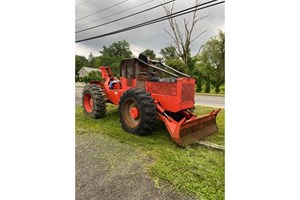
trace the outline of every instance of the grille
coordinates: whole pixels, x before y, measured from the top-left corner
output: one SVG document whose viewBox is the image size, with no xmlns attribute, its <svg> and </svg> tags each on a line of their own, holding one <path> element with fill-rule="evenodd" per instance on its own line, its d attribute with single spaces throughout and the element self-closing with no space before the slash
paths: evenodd
<svg viewBox="0 0 300 200">
<path fill-rule="evenodd" d="M 183 84 L 182 87 L 182 91 L 181 102 L 194 101 L 194 84 Z"/>
</svg>

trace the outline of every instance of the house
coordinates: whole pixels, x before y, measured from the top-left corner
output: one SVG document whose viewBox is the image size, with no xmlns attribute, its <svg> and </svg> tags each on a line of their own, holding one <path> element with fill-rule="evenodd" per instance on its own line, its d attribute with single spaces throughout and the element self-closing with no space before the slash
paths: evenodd
<svg viewBox="0 0 300 200">
<path fill-rule="evenodd" d="M 87 75 L 89 72 L 94 71 L 99 71 L 99 69 L 97 68 L 83 67 L 79 70 L 78 74 L 80 78 L 81 78 Z"/>
</svg>

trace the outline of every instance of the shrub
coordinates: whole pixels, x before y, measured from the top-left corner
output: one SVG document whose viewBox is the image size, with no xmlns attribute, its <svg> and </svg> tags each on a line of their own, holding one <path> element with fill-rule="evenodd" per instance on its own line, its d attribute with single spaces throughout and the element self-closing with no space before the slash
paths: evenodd
<svg viewBox="0 0 300 200">
<path fill-rule="evenodd" d="M 196 92 L 201 92 L 202 90 L 202 80 L 199 76 L 196 80 L 197 80 L 196 87 L 197 85 Z"/>
<path fill-rule="evenodd" d="M 101 75 L 100 71 L 92 71 L 90 72 L 86 75 L 87 76 L 82 77 L 82 81 L 86 83 L 88 83 L 92 81 L 102 81 Z"/>
<path fill-rule="evenodd" d="M 225 85 L 221 85 L 220 88 L 221 92 L 225 93 Z"/>
<path fill-rule="evenodd" d="M 205 93 L 210 93 L 210 78 L 208 75 L 205 88 Z"/>
</svg>

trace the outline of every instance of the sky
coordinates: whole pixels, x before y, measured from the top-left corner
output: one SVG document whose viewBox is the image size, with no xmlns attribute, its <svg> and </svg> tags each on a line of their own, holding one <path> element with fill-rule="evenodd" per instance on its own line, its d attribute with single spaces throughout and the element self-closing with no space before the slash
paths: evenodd
<svg viewBox="0 0 300 200">
<path fill-rule="evenodd" d="M 104 37 L 78 43 L 75 44 L 75 54 L 86 56 L 87 58 L 91 51 L 95 57 L 100 55 L 99 51 L 103 49 L 103 45 L 107 46 L 113 43 L 124 39 L 130 43 L 130 48 L 134 56 L 138 56 L 138 54 L 146 49 L 154 50 L 155 54 L 159 56 L 160 49 L 174 44 L 171 37 L 167 34 L 166 30 L 170 31 L 168 20 L 158 23 L 128 31 Z M 75 26 L 77 31 L 114 20 L 160 4 L 164 2 L 163 0 L 112 0 L 108 1 L 102 0 L 76 0 L 75 17 Z M 197 17 L 202 17 L 208 15 L 204 20 L 200 20 L 196 25 L 193 32 L 193 37 L 204 31 L 207 31 L 191 44 L 192 55 L 196 54 L 200 46 L 206 43 L 210 37 L 217 35 L 219 29 L 225 31 L 225 4 L 220 4 L 203 10 L 197 11 Z M 166 15 L 163 7 L 159 7 L 152 10 L 109 24 L 83 32 L 75 34 L 75 39 L 78 40 L 106 33 L 124 28 L 147 21 Z M 196 0 L 176 0 L 174 3 L 174 12 L 194 6 Z M 184 30 L 183 21 L 184 17 L 188 21 L 192 21 L 192 13 L 175 18 L 181 30 Z M 80 20 L 77 20 L 98 11 L 102 11 Z M 209 0 L 202 0 L 202 4 Z M 129 11 L 122 12 L 127 9 L 131 9 Z M 137 6 L 142 3 L 144 5 Z M 113 15 L 115 16 L 108 17 L 108 16 Z M 131 7 L 139 6 L 135 8 Z M 123 13 L 115 14 L 119 12 Z M 97 21 L 90 23 L 95 20 Z"/>
</svg>

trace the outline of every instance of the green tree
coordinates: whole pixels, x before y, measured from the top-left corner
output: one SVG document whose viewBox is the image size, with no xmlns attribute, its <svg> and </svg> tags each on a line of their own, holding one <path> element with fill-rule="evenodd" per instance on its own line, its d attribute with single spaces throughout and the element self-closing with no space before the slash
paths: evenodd
<svg viewBox="0 0 300 200">
<path fill-rule="evenodd" d="M 143 51 L 142 54 L 150 58 L 151 59 L 156 59 L 156 56 L 153 50 L 147 49 Z"/>
<path fill-rule="evenodd" d="M 82 81 L 86 83 L 89 83 L 91 81 L 100 81 L 102 80 L 100 71 L 99 70 L 97 71 L 93 71 L 89 72 L 86 76 L 82 77 Z"/>
<path fill-rule="evenodd" d="M 201 92 L 202 90 L 203 79 L 201 75 L 200 75 L 196 77 L 197 83 L 196 82 L 197 89 L 196 90 L 197 92 Z"/>
<path fill-rule="evenodd" d="M 181 58 L 177 56 L 176 52 L 176 48 L 174 46 L 170 45 L 170 46 L 163 48 L 160 50 L 160 54 L 163 56 L 163 59 L 162 59 L 165 64 L 173 68 L 182 72 L 187 73 L 187 71 L 184 63 Z"/>
<path fill-rule="evenodd" d="M 206 80 L 207 84 L 208 84 L 212 83 L 215 87 L 215 92 L 218 93 L 220 92 L 220 86 L 225 83 L 225 33 L 221 31 L 219 31 L 218 35 L 214 37 L 211 38 L 205 45 L 201 54 L 198 58 L 200 64 L 204 69 L 206 76 Z M 207 88 L 209 87 L 211 86 L 207 86 Z"/>
<path fill-rule="evenodd" d="M 123 40 L 121 41 L 115 42 L 110 45 L 107 48 L 104 44 L 103 49 L 103 50 L 99 52 L 103 55 L 113 57 L 120 57 L 127 58 L 132 57 L 132 53 L 130 49 L 130 45 L 127 41 Z"/>
<path fill-rule="evenodd" d="M 160 54 L 164 57 L 162 58 L 168 59 L 172 59 L 177 58 L 176 52 L 176 48 L 174 46 L 170 45 L 170 46 L 163 48 L 160 50 Z"/>
<path fill-rule="evenodd" d="M 201 67 L 195 67 L 194 74 L 193 76 L 196 80 L 196 92 L 201 92 L 202 90 L 202 86 L 204 82 L 204 78 L 203 71 L 199 68 Z M 198 66 L 196 62 L 195 66 Z"/>
<path fill-rule="evenodd" d="M 208 64 L 207 57 L 206 55 L 202 53 L 197 59 L 198 59 L 197 63 L 195 64 L 196 68 L 197 77 L 200 82 L 201 85 L 205 83 L 205 92 L 208 93 L 210 92 L 210 85 L 212 82 L 212 78 L 214 74 L 214 70 L 212 66 Z"/>
<path fill-rule="evenodd" d="M 95 56 L 95 62 L 96 68 L 99 68 L 97 67 L 102 66 L 101 56 L 97 56 L 96 58 Z"/>
<path fill-rule="evenodd" d="M 170 58 L 165 60 L 165 64 L 173 68 L 182 72 L 186 73 L 186 69 L 184 64 L 180 58 Z"/>
<path fill-rule="evenodd" d="M 86 66 L 88 66 L 88 61 L 84 56 L 76 55 L 75 56 L 75 75 L 78 75 L 79 70 L 83 67 Z"/>
<path fill-rule="evenodd" d="M 210 76 L 208 73 L 205 87 L 205 93 L 210 93 L 210 83 L 211 85 L 210 80 Z"/>
<path fill-rule="evenodd" d="M 99 52 L 103 55 L 99 56 L 99 63 L 102 63 L 99 65 L 106 66 L 110 66 L 114 75 L 117 76 L 119 75 L 119 69 L 120 63 L 123 59 L 132 57 L 132 53 L 130 49 L 130 45 L 127 41 L 123 40 L 121 41 L 115 42 L 108 46 L 103 45 L 103 50 Z"/>
<path fill-rule="evenodd" d="M 95 68 L 97 67 L 96 62 L 96 57 L 94 56 L 93 55 L 91 51 L 88 58 L 89 63 L 88 61 L 88 67 Z"/>
</svg>

